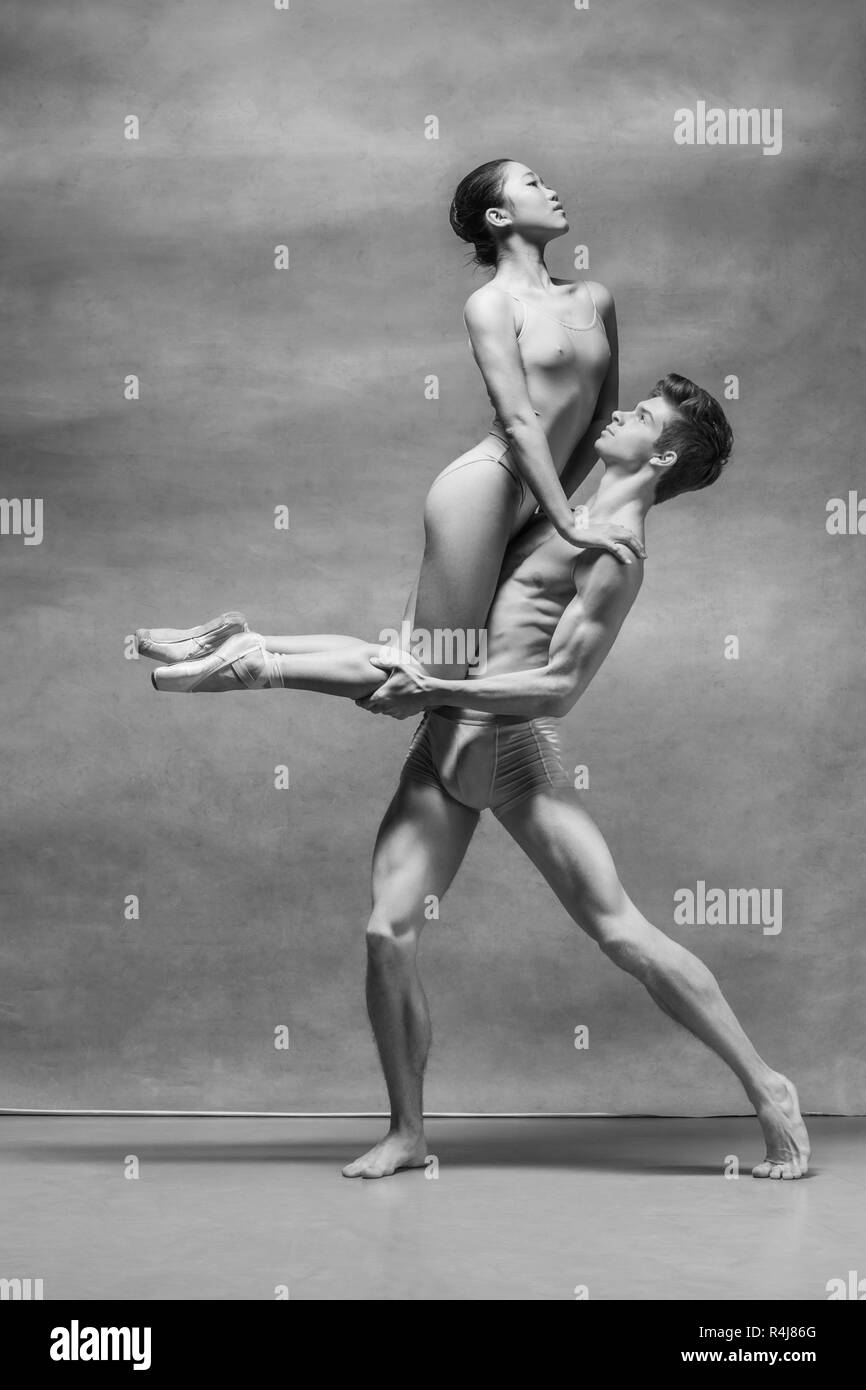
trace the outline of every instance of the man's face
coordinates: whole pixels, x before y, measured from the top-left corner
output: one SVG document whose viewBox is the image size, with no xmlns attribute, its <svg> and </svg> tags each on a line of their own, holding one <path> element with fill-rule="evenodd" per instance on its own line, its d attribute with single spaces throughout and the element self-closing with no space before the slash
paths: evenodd
<svg viewBox="0 0 866 1390">
<path fill-rule="evenodd" d="M 631 410 L 618 410 L 613 412 L 611 422 L 596 440 L 594 445 L 600 459 L 607 465 L 615 464 L 632 470 L 642 466 L 657 454 L 656 443 L 663 429 L 680 416 L 676 408 L 662 397 L 652 397 L 641 401 Z"/>
</svg>

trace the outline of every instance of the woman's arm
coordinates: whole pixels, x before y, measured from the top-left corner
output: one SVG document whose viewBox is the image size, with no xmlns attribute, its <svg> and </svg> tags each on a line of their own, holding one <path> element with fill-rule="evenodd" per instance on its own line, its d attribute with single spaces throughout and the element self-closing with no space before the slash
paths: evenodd
<svg viewBox="0 0 866 1390">
<path fill-rule="evenodd" d="M 511 303 L 504 293 L 485 286 L 470 296 L 463 311 L 476 362 L 481 370 L 490 399 L 509 439 L 518 470 L 558 533 L 570 539 L 573 534 L 572 514 L 552 457 L 547 439 L 529 398 L 515 330 Z"/>
<path fill-rule="evenodd" d="M 591 282 L 593 298 L 604 323 L 611 354 L 608 370 L 600 391 L 591 423 L 574 449 L 561 475 L 562 487 L 567 497 L 571 497 L 593 469 L 598 459 L 594 443 L 601 431 L 610 421 L 614 410 L 618 409 L 619 383 L 618 339 L 616 312 L 613 297 L 606 287 L 596 282 Z"/>
</svg>

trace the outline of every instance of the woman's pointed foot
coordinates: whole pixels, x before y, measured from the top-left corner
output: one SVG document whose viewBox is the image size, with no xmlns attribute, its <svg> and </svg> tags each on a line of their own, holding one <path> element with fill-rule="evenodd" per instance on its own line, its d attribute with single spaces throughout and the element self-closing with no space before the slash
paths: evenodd
<svg viewBox="0 0 866 1390">
<path fill-rule="evenodd" d="M 232 636 L 249 630 L 245 615 L 239 612 L 231 611 L 201 625 L 188 629 L 139 629 L 136 633 L 136 646 L 139 654 L 165 664 L 194 660 L 210 655 Z"/>
<path fill-rule="evenodd" d="M 276 659 L 266 648 L 262 637 L 258 634 L 245 631 L 231 637 L 210 655 L 157 668 L 150 677 L 157 691 L 184 693 L 222 693 L 234 690 L 253 690 L 282 687 Z"/>
</svg>

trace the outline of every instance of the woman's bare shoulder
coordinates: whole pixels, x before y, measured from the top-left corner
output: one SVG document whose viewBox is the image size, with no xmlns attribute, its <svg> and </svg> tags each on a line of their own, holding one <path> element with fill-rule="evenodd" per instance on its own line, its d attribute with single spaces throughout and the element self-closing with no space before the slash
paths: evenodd
<svg viewBox="0 0 866 1390">
<path fill-rule="evenodd" d="M 613 295 L 609 288 L 600 282 L 589 280 L 584 281 L 584 282 L 592 295 L 601 313 L 606 313 L 613 306 L 614 300 Z"/>
<path fill-rule="evenodd" d="M 479 326 L 490 324 L 495 326 L 507 322 L 513 315 L 513 300 L 492 281 L 488 281 L 471 293 L 465 302 L 463 310 L 464 319 L 467 324 L 475 323 Z"/>
</svg>

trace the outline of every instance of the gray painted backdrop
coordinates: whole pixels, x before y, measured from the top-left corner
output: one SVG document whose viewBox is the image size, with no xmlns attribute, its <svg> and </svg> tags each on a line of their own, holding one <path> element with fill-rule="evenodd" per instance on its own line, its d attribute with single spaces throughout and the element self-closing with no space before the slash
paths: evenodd
<svg viewBox="0 0 866 1390">
<path fill-rule="evenodd" d="M 857 6 L 808 0 L 554 3 L 293 3 L 288 13 L 239 1 L 19 3 L 4 20 L 4 496 L 44 498 L 43 545 L 2 536 L 4 838 L 0 1104 L 12 1106 L 367 1109 L 385 1103 L 362 999 L 369 852 L 412 729 L 309 694 L 185 700 L 156 697 L 146 662 L 124 659 L 124 637 L 139 625 L 186 624 L 238 605 L 264 630 L 338 630 L 370 637 L 397 620 L 420 553 L 422 500 L 434 474 L 483 434 L 491 413 L 460 322 L 463 299 L 480 280 L 446 222 L 453 185 L 473 165 L 499 154 L 527 161 L 561 192 L 573 229 L 549 254 L 551 272 L 570 275 L 575 244 L 590 246 L 590 274 L 613 288 L 620 318 L 624 404 L 673 367 L 721 394 L 726 374 L 739 376 L 736 458 L 717 489 L 667 505 L 650 519 L 646 587 L 604 671 L 561 730 L 570 762 L 590 767 L 586 798 L 640 907 L 708 961 L 763 1055 L 796 1077 L 808 1109 L 866 1109 L 862 1035 L 863 537 L 827 535 L 826 504 L 862 480 L 862 179 Z M 426 1098 L 431 1109 L 723 1112 L 747 1108 L 735 1080 L 579 934 L 498 824 L 487 818 L 421 952 L 436 1033 Z M 673 111 L 697 103 L 784 109 L 783 152 L 674 145 Z M 710 886 L 782 888 L 784 928 L 673 926 L 673 893 L 702 879 Z M 141 376 L 141 400 L 123 401 L 125 374 Z M 289 534 L 272 528 L 278 503 L 291 507 Z M 273 790 L 276 764 L 290 765 L 291 790 Z M 140 116 L 140 141 L 121 138 L 126 115 Z M 140 921 L 123 920 L 127 894 L 140 894 Z M 290 246 L 290 270 L 272 268 L 277 243 Z M 574 1049 L 575 1025 L 590 1026 L 589 1051 Z M 289 1052 L 273 1048 L 277 1025 L 290 1026 Z M 740 638 L 739 661 L 722 656 L 728 634 Z M 439 400 L 423 395 L 428 373 L 440 377 Z M 424 139 L 426 116 L 439 117 L 439 140 Z"/>
</svg>

